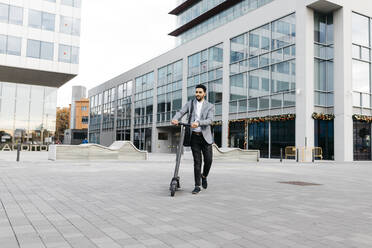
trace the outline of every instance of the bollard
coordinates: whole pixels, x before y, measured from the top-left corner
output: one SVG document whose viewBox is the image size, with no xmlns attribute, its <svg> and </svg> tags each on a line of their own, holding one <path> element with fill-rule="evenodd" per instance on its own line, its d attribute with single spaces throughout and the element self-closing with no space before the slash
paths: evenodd
<svg viewBox="0 0 372 248">
<path fill-rule="evenodd" d="M 15 161 L 19 162 L 20 158 L 20 154 L 21 146 L 20 144 L 17 144 L 17 160 Z"/>
<path fill-rule="evenodd" d="M 312 150 L 312 163 L 314 163 L 315 159 L 315 153 L 313 148 Z"/>
<path fill-rule="evenodd" d="M 283 150 L 284 149 L 280 148 L 280 161 L 282 164 L 283 160 Z"/>
<path fill-rule="evenodd" d="M 298 164 L 299 160 L 299 150 L 297 147 L 296 152 L 296 161 Z"/>
</svg>

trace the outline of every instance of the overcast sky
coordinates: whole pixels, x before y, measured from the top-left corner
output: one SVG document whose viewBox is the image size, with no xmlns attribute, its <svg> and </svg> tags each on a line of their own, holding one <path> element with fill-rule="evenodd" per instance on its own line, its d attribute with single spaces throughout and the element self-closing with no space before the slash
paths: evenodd
<svg viewBox="0 0 372 248">
<path fill-rule="evenodd" d="M 80 62 L 79 75 L 63 86 L 58 89 L 58 101 L 57 106 L 68 106 L 71 100 L 71 87 L 74 85 L 84 85 L 88 90 L 161 54 L 175 47 L 175 41 L 173 37 L 166 35 L 175 28 L 176 21 L 174 16 L 168 14 L 169 11 L 176 6 L 176 0 L 162 0 L 158 1 L 150 0 L 139 0 L 133 1 L 125 0 L 121 1 L 115 0 L 83 0 L 82 6 L 80 54 Z"/>
</svg>

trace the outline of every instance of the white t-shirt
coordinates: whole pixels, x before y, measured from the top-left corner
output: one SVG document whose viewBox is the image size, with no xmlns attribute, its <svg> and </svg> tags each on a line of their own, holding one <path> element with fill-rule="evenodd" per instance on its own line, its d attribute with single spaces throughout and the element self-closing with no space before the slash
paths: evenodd
<svg viewBox="0 0 372 248">
<path fill-rule="evenodd" d="M 202 101 L 197 101 L 195 112 L 195 122 L 199 121 L 201 116 L 201 111 L 204 101 L 204 100 Z M 198 127 L 193 129 L 192 131 L 197 132 L 201 132 L 201 128 L 200 126 Z"/>
</svg>

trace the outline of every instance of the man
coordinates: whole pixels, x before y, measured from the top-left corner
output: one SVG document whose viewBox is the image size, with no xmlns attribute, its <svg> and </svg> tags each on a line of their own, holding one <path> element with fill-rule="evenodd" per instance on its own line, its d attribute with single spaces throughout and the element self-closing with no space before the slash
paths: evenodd
<svg viewBox="0 0 372 248">
<path fill-rule="evenodd" d="M 183 116 L 188 113 L 192 105 L 194 106 L 191 116 L 191 126 L 192 130 L 191 139 L 191 147 L 194 160 L 194 171 L 195 187 L 192 193 L 196 194 L 201 191 L 200 184 L 204 189 L 208 188 L 207 179 L 212 163 L 212 145 L 213 141 L 211 129 L 211 125 L 214 118 L 214 105 L 205 100 L 206 92 L 206 87 L 203 85 L 196 85 L 195 97 L 196 98 L 190 101 L 178 112 L 176 114 L 171 122 L 173 125 L 177 125 Z M 203 153 L 204 163 L 203 174 L 201 174 L 201 153 Z"/>
</svg>

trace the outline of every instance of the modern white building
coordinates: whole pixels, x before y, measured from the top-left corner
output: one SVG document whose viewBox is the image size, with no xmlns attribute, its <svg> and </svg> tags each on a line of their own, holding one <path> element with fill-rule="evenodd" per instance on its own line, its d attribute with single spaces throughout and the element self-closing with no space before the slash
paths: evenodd
<svg viewBox="0 0 372 248">
<path fill-rule="evenodd" d="M 0 0 L 0 137 L 0 147 L 6 143 L 12 143 L 20 141 L 26 143 L 45 142 L 50 141 L 49 137 L 54 134 L 55 128 L 56 116 L 57 88 L 61 86 L 73 78 L 78 74 L 79 59 L 81 0 Z"/>
<path fill-rule="evenodd" d="M 290 146 L 296 146 L 303 160 L 311 160 L 311 148 L 321 146 L 324 159 L 340 161 L 371 160 L 371 139 L 372 105 L 371 92 L 372 2 L 368 0 L 213 0 L 183 0 L 169 13 L 177 16 L 177 28 L 169 33 L 177 38 L 177 45 L 174 49 L 110 80 L 90 90 L 90 114 L 89 141 L 107 145 L 116 140 L 132 140 L 138 148 L 154 152 L 174 152 L 179 136 L 179 130 L 169 124 L 174 113 L 193 96 L 195 84 L 206 84 L 208 91 L 208 100 L 216 106 L 214 129 L 215 142 L 221 147 L 239 147 L 245 149 L 260 149 L 262 157 L 275 158 L 280 157 L 280 150 Z"/>
</svg>

